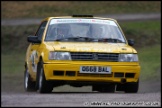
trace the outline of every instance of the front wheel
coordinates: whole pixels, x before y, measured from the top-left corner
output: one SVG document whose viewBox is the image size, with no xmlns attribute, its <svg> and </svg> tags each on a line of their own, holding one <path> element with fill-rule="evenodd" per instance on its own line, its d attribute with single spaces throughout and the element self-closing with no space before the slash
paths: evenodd
<svg viewBox="0 0 162 108">
<path fill-rule="evenodd" d="M 25 68 L 24 77 L 24 87 L 25 91 L 36 91 L 35 84 L 36 86 L 36 82 L 32 81 L 27 67 Z"/>
<path fill-rule="evenodd" d="M 46 80 L 44 73 L 43 63 L 42 60 L 39 64 L 38 62 L 38 70 L 37 75 L 38 73 L 37 78 L 38 76 L 37 80 L 38 92 L 41 93 L 48 93 L 52 92 L 53 88 L 53 87 L 52 83 Z"/>
<path fill-rule="evenodd" d="M 137 93 L 138 92 L 139 84 L 139 79 L 137 82 L 133 83 L 126 83 L 125 86 L 125 91 L 124 89 L 125 93 Z"/>
</svg>

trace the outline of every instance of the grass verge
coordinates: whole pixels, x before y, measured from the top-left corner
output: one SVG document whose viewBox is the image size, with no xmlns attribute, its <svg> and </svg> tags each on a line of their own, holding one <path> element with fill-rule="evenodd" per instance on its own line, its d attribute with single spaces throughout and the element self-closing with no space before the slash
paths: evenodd
<svg viewBox="0 0 162 108">
<path fill-rule="evenodd" d="M 160 49 L 161 45 L 155 45 L 153 46 L 149 46 L 139 49 L 138 53 L 139 55 L 139 59 L 141 67 L 141 79 L 142 81 L 146 80 L 150 80 L 154 79 L 155 80 L 159 80 L 161 77 L 160 78 L 161 74 L 160 76 L 161 72 L 161 47 Z"/>
<path fill-rule="evenodd" d="M 161 43 L 160 39 L 161 41 L 161 25 L 160 21 L 138 21 L 134 22 L 126 22 L 120 23 L 121 28 L 122 28 L 125 35 L 127 39 L 134 39 L 135 41 L 135 48 L 136 48 L 140 47 L 139 48 L 147 46 L 156 45 L 154 44 L 159 44 Z"/>
</svg>

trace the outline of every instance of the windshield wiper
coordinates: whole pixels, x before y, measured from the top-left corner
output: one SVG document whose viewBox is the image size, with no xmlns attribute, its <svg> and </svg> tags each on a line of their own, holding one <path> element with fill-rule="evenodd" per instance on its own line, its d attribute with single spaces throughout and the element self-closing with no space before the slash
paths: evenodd
<svg viewBox="0 0 162 108">
<path fill-rule="evenodd" d="M 85 41 L 90 41 L 94 39 L 92 38 L 86 37 L 76 36 L 74 37 L 67 38 L 70 39 L 78 40 Z"/>
<path fill-rule="evenodd" d="M 126 43 L 122 41 L 122 40 L 114 38 L 100 38 L 99 37 L 98 42 L 106 42 L 119 43 Z"/>
<path fill-rule="evenodd" d="M 57 39 L 53 40 L 55 41 L 59 41 L 66 40 L 66 38 L 59 38 Z"/>
<path fill-rule="evenodd" d="M 55 39 L 55 41 L 70 41 L 68 40 L 77 41 L 91 41 L 95 39 L 87 37 L 76 36 L 74 37 L 69 37 L 63 38 Z"/>
<path fill-rule="evenodd" d="M 122 40 L 114 38 L 97 38 L 99 39 L 95 38 L 83 37 L 79 36 L 75 36 L 75 38 L 73 35 L 72 37 L 60 38 L 53 40 L 56 41 L 78 41 L 85 42 L 83 41 L 94 42 L 105 42 L 118 43 L 126 43 L 122 41 Z"/>
</svg>

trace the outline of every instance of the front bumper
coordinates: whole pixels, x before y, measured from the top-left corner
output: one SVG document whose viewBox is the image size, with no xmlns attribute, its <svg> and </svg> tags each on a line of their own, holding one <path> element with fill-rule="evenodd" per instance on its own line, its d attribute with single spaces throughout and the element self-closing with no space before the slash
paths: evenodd
<svg viewBox="0 0 162 108">
<path fill-rule="evenodd" d="M 71 81 L 82 81 L 107 82 L 120 83 L 122 79 L 125 79 L 127 83 L 128 82 L 137 82 L 138 79 L 140 74 L 140 67 L 138 62 L 94 62 L 80 61 L 75 62 L 69 61 L 70 62 L 65 61 L 67 62 L 58 62 L 52 63 L 54 62 L 48 63 L 44 63 L 44 71 L 46 79 L 47 80 L 54 80 Z M 111 74 L 97 74 L 83 73 L 79 73 L 80 67 L 81 66 L 107 66 L 111 67 Z"/>
</svg>

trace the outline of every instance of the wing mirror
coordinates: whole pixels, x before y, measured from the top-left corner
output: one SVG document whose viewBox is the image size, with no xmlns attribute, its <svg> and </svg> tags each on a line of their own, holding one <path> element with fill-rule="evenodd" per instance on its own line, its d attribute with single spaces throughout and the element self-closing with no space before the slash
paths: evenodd
<svg viewBox="0 0 162 108">
<path fill-rule="evenodd" d="M 128 45 L 133 46 L 135 42 L 134 41 L 133 39 L 128 39 Z"/>
<path fill-rule="evenodd" d="M 37 36 L 28 36 L 27 39 L 28 42 L 35 43 L 41 43 L 41 41 L 39 40 Z"/>
</svg>

